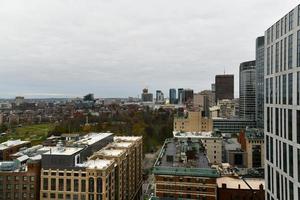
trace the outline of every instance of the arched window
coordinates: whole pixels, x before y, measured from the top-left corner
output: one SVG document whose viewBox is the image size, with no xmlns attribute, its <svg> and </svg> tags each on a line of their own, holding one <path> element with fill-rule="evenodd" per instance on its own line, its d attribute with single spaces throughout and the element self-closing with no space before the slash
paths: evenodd
<svg viewBox="0 0 300 200">
<path fill-rule="evenodd" d="M 94 192 L 94 178 L 89 178 L 89 192 Z"/>
</svg>

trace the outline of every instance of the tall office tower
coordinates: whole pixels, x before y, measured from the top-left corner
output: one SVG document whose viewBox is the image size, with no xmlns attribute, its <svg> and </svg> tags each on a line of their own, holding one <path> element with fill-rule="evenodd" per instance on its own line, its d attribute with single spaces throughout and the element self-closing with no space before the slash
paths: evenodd
<svg viewBox="0 0 300 200">
<path fill-rule="evenodd" d="M 183 98 L 184 91 L 183 93 L 184 89 L 182 88 L 178 88 L 178 104 L 182 104 L 183 102 L 183 100 L 184 96 Z"/>
<path fill-rule="evenodd" d="M 244 62 L 240 64 L 240 86 L 239 84 L 240 89 L 239 94 L 240 92 L 239 99 L 239 114 L 240 118 L 244 119 L 253 120 L 254 122 L 256 115 L 255 116 L 256 103 L 256 99 L 255 101 L 256 95 L 255 89 L 256 81 L 256 74 L 255 61 L 247 61 L 249 62 Z"/>
<path fill-rule="evenodd" d="M 162 91 L 160 90 L 156 90 L 156 103 L 164 103 L 164 95 Z"/>
<path fill-rule="evenodd" d="M 227 75 L 223 74 L 225 75 L 216 75 L 215 78 L 215 99 L 217 104 L 218 100 L 227 99 L 233 99 L 234 97 L 234 75 L 229 74 Z"/>
<path fill-rule="evenodd" d="M 265 32 L 265 84 L 265 102 L 264 106 L 265 116 L 264 124 L 266 149 L 265 174 L 266 186 L 266 199 L 286 199 L 300 200 L 300 150 L 299 146 L 300 142 L 300 111 L 299 107 L 300 103 L 300 28 L 300 5 L 298 5 L 269 28 Z"/>
<path fill-rule="evenodd" d="M 148 89 L 146 88 L 144 88 L 143 91 L 142 95 L 141 95 L 143 103 L 144 102 L 152 102 L 153 100 L 153 94 L 152 93 L 148 93 Z"/>
<path fill-rule="evenodd" d="M 211 91 L 214 92 L 215 92 L 215 83 L 212 83 L 211 86 Z"/>
<path fill-rule="evenodd" d="M 193 94 L 194 94 L 192 89 L 184 89 L 183 92 L 183 103 L 192 103 L 193 99 Z"/>
<path fill-rule="evenodd" d="M 176 89 L 172 88 L 169 90 L 169 103 L 172 104 L 176 104 Z"/>
<path fill-rule="evenodd" d="M 264 36 L 263 36 L 256 38 L 256 117 L 257 127 L 260 128 L 264 128 Z"/>
</svg>

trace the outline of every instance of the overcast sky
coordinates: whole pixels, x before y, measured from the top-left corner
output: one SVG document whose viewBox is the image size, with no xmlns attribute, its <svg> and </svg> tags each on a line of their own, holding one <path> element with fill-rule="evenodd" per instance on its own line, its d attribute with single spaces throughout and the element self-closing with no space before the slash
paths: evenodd
<svg viewBox="0 0 300 200">
<path fill-rule="evenodd" d="M 239 62 L 255 59 L 255 40 L 257 36 L 263 35 L 265 30 L 298 4 L 299 0 L 121 0 L 0 0 L 0 98 L 13 97 L 17 95 L 23 95 L 27 97 L 76 97 L 91 92 L 97 97 L 126 97 L 139 95 L 143 87 L 148 87 L 150 91 L 154 93 L 156 89 L 162 89 L 168 97 L 168 88 L 191 88 L 197 91 L 210 88 L 216 74 L 231 73 L 235 74 L 235 96 L 238 97 L 238 72 Z"/>
</svg>

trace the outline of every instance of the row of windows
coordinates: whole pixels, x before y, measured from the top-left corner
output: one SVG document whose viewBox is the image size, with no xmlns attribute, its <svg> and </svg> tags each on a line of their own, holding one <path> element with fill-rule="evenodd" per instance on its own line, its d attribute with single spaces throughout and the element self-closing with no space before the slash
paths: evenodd
<svg viewBox="0 0 300 200">
<path fill-rule="evenodd" d="M 81 195 L 75 194 L 65 194 L 61 193 L 55 194 L 57 193 L 53 193 L 47 194 L 49 193 L 43 193 L 42 196 L 44 199 L 51 198 L 49 199 L 54 199 L 58 198 L 56 199 L 73 200 L 79 200 L 79 198 L 80 196 L 80 200 L 93 200 L 95 199 L 93 194 L 89 194 L 88 197 L 89 198 L 86 198 L 86 194 L 79 194 Z M 103 198 L 102 199 L 102 194 L 98 194 L 96 197 L 96 200 L 102 200 Z"/>
<path fill-rule="evenodd" d="M 8 193 L 1 193 L 0 198 L 1 199 L 9 200 L 10 199 L 16 199 L 14 200 L 21 199 L 25 199 L 27 198 L 34 199 L 35 195 L 34 193 L 20 193 L 22 194 L 18 193 L 12 193 L 6 192 Z"/>
<path fill-rule="evenodd" d="M 34 188 L 34 184 L 29 184 L 31 185 L 25 184 L 6 184 L 4 185 L 4 184 L 0 183 L 0 191 L 4 189 L 4 187 L 6 185 L 6 189 L 9 190 L 21 190 L 19 189 L 24 190 L 26 190 L 30 188 L 30 190 L 33 190 Z"/>
<path fill-rule="evenodd" d="M 51 173 L 47 171 L 44 171 L 43 174 L 45 176 L 49 175 L 54 176 L 69 176 L 67 177 L 73 176 L 78 177 L 80 175 L 82 177 L 86 177 L 86 173 L 78 173 L 74 172 L 73 174 L 68 172 L 69 173 L 59 172 L 51 172 Z"/>
<path fill-rule="evenodd" d="M 266 70 L 267 75 L 287 70 L 288 69 L 292 69 L 294 64 L 293 61 L 293 40 L 294 34 L 290 34 L 289 36 L 279 41 L 274 45 L 271 45 L 271 46 L 267 48 L 267 57 Z M 297 54 L 296 63 L 299 68 L 300 66 L 300 29 L 297 33 L 297 46 L 296 51 L 297 49 Z"/>
<path fill-rule="evenodd" d="M 288 109 L 276 108 L 267 107 L 267 116 L 266 123 L 267 132 L 281 137 L 282 138 L 292 141 L 296 140 L 297 143 L 300 144 L 300 110 L 294 111 L 292 109 Z M 296 126 L 296 136 L 294 140 L 294 137 L 293 126 Z M 296 118 L 293 118 L 293 112 L 295 112 Z M 275 121 L 273 124 L 273 117 L 275 117 Z"/>
<path fill-rule="evenodd" d="M 267 189 L 274 195 L 276 199 L 280 199 L 293 200 L 295 199 L 295 195 L 296 195 L 294 191 L 295 190 L 293 181 L 288 180 L 285 176 L 275 169 L 271 168 L 273 167 L 269 165 L 267 165 L 267 181 L 268 179 Z M 274 198 L 269 194 L 271 193 L 267 192 L 267 200 L 274 200 Z M 300 188 L 298 188 L 298 199 L 300 199 Z M 298 152 L 299 154 L 299 149 Z"/>
<path fill-rule="evenodd" d="M 22 180 L 26 182 L 27 181 L 35 182 L 33 181 L 35 181 L 35 177 L 33 176 L 6 176 L 6 180 L 9 181 L 18 181 Z M 5 176 L 0 176 L 0 181 L 4 180 L 5 178 Z"/>
<path fill-rule="evenodd" d="M 276 77 L 266 78 L 266 83 L 265 88 L 266 86 L 265 92 L 266 90 L 265 100 L 266 104 L 276 104 L 293 105 L 293 98 L 297 99 L 296 100 L 296 104 L 300 106 L 300 72 L 297 72 L 296 77 L 296 84 L 295 85 L 294 83 L 293 77 L 293 73 L 286 74 L 277 76 Z M 296 97 L 293 97 L 293 86 L 296 85 Z"/>
<path fill-rule="evenodd" d="M 294 26 L 294 16 L 296 16 L 294 13 L 294 10 L 292 10 L 274 25 L 267 30 L 267 45 L 268 45 L 276 39 L 277 39 L 285 34 L 289 31 L 293 30 Z M 299 27 L 300 23 L 300 6 L 298 6 L 297 12 L 297 24 Z M 275 30 L 275 34 L 274 32 Z"/>
</svg>

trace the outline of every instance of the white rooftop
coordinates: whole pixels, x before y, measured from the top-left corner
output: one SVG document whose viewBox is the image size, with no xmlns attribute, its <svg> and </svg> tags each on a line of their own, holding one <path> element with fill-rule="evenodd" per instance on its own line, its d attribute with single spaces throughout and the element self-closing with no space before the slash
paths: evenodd
<svg viewBox="0 0 300 200">
<path fill-rule="evenodd" d="M 84 148 L 74 147 L 64 147 L 50 146 L 52 147 L 48 146 L 47 147 L 43 147 L 43 148 L 39 150 L 44 151 L 48 151 L 43 154 L 47 155 L 72 155 L 82 150 Z"/>
<path fill-rule="evenodd" d="M 3 150 L 8 148 L 11 147 L 27 143 L 29 143 L 29 141 L 23 141 L 19 139 L 17 140 L 9 140 L 0 144 L 0 150 Z"/>
<path fill-rule="evenodd" d="M 230 177 L 219 177 L 221 178 L 217 178 L 217 184 L 219 188 L 221 188 L 223 183 L 226 184 L 226 187 L 232 189 L 238 189 L 240 184 L 240 189 L 250 189 L 248 186 L 242 179 Z M 250 185 L 252 189 L 259 190 L 259 186 L 262 184 L 264 188 L 265 183 L 264 179 L 252 178 L 246 178 L 245 181 Z"/>
<path fill-rule="evenodd" d="M 128 142 L 132 141 L 136 141 L 142 138 L 143 137 L 137 136 L 115 136 L 114 139 L 115 142 L 122 141 L 128 141 Z"/>
<path fill-rule="evenodd" d="M 97 159 L 95 160 L 89 160 L 86 162 L 82 164 L 78 164 L 77 166 L 81 167 L 85 167 L 91 169 L 105 169 L 107 168 L 115 162 L 113 160 Z"/>
<path fill-rule="evenodd" d="M 116 142 L 109 144 L 113 147 L 126 148 L 127 148 L 131 146 L 133 144 L 130 142 Z"/>
<path fill-rule="evenodd" d="M 113 135 L 113 133 L 90 133 L 86 135 L 85 135 L 79 140 L 74 143 L 76 144 L 82 144 L 91 145 L 109 136 Z"/>
<path fill-rule="evenodd" d="M 123 153 L 124 153 L 125 150 L 119 149 L 103 149 L 98 152 L 98 153 L 102 155 L 108 156 L 112 156 L 114 157 L 119 156 Z"/>
<path fill-rule="evenodd" d="M 206 132 L 185 132 L 173 131 L 173 136 L 177 138 L 209 138 L 213 137 L 212 135 L 212 131 Z"/>
</svg>

